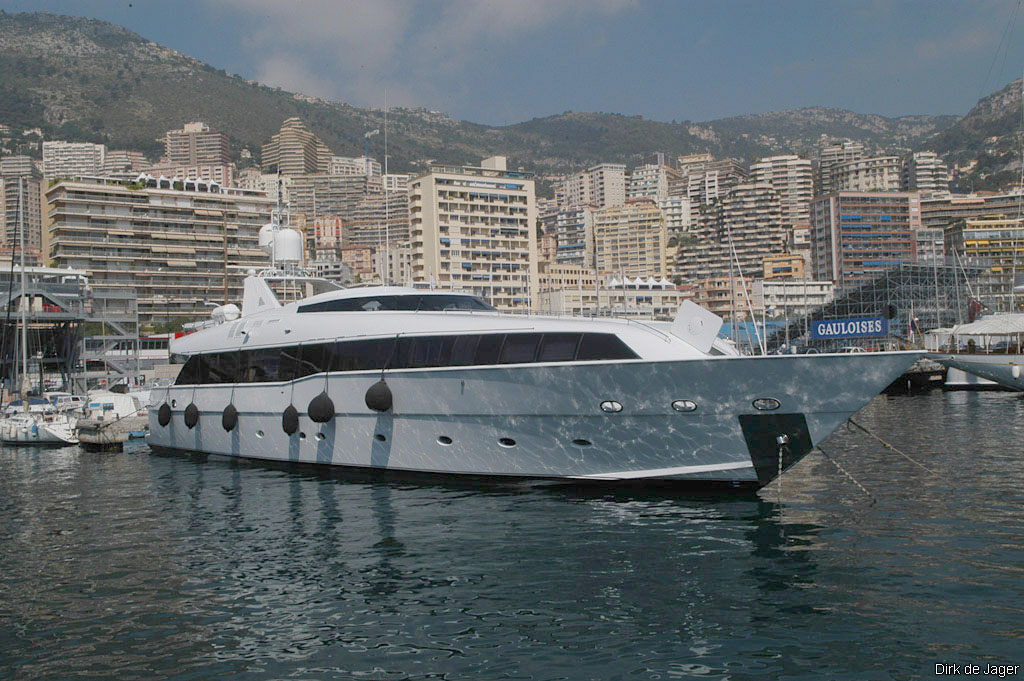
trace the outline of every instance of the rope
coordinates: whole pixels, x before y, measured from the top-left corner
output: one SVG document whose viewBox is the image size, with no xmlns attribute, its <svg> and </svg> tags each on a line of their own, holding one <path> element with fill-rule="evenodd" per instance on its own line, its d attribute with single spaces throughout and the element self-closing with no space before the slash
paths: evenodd
<svg viewBox="0 0 1024 681">
<path fill-rule="evenodd" d="M 873 433 L 854 421 L 851 417 L 847 422 L 848 426 L 852 425 L 864 433 L 870 436 L 887 448 L 903 457 L 912 463 L 916 465 L 930 474 L 942 480 L 946 480 L 943 476 L 932 469 L 919 462 Z"/>
<path fill-rule="evenodd" d="M 876 498 L 847 471 L 836 461 L 829 456 L 825 451 L 819 447 L 815 449 L 820 453 L 867 496 L 871 501 L 871 505 L 876 504 Z"/>
</svg>

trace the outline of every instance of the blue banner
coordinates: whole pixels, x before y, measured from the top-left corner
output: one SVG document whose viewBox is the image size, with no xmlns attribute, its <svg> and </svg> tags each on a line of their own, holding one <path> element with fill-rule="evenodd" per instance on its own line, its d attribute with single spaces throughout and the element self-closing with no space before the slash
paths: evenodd
<svg viewBox="0 0 1024 681">
<path fill-rule="evenodd" d="M 869 318 L 852 318 L 815 321 L 811 323 L 810 331 L 812 339 L 833 339 L 878 337 L 888 335 L 888 320 L 883 317 L 871 317 Z"/>
</svg>

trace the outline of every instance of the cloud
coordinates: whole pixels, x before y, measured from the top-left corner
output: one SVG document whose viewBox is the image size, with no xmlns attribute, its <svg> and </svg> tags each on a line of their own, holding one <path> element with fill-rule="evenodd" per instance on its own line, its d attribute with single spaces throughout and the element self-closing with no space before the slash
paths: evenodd
<svg viewBox="0 0 1024 681">
<path fill-rule="evenodd" d="M 367 105 L 381 106 L 385 86 L 389 92 L 389 104 L 440 107 L 466 91 L 461 79 L 475 59 L 487 58 L 491 47 L 499 44 L 502 50 L 534 31 L 589 16 L 609 16 L 636 5 L 636 0 L 488 0 L 445 2 L 399 2 L 395 0 L 296 0 L 206 0 L 211 11 L 228 15 L 238 30 L 241 44 L 253 64 L 256 79 L 290 90 Z"/>
</svg>

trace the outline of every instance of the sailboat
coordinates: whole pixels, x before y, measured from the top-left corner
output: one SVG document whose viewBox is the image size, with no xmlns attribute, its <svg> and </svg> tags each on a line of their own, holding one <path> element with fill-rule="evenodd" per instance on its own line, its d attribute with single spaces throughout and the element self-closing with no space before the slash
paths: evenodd
<svg viewBox="0 0 1024 681">
<path fill-rule="evenodd" d="M 21 295 L 19 299 L 21 314 L 21 363 L 20 361 L 22 410 L 0 420 L 0 443 L 19 445 L 42 445 L 59 446 L 77 444 L 78 440 L 75 429 L 76 421 L 74 417 L 60 412 L 54 407 L 32 410 L 28 396 L 29 390 L 27 347 L 27 317 L 28 303 L 25 297 L 27 289 L 24 256 L 24 230 L 22 206 L 23 196 L 23 188 L 19 181 L 19 202 L 18 211 L 21 252 Z"/>
</svg>

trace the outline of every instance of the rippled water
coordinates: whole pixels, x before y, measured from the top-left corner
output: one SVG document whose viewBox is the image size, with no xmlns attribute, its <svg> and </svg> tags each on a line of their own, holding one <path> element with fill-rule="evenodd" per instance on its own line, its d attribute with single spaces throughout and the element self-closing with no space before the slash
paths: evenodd
<svg viewBox="0 0 1024 681">
<path fill-rule="evenodd" d="M 194 456 L 156 456 L 142 444 L 121 455 L 3 448 L 0 457 L 0 678 L 237 679 L 670 679 L 674 678 L 881 679 L 932 678 L 936 663 L 1024 664 L 1024 505 L 1021 443 L 1024 439 L 1024 397 L 1007 393 L 935 393 L 922 396 L 877 398 L 856 420 L 936 472 L 937 477 L 884 448 L 863 433 L 840 431 L 822 447 L 872 493 L 875 504 L 817 453 L 785 475 L 780 493 L 774 485 L 757 496 L 698 499 L 664 494 L 354 481 L 339 475 Z"/>
</svg>

